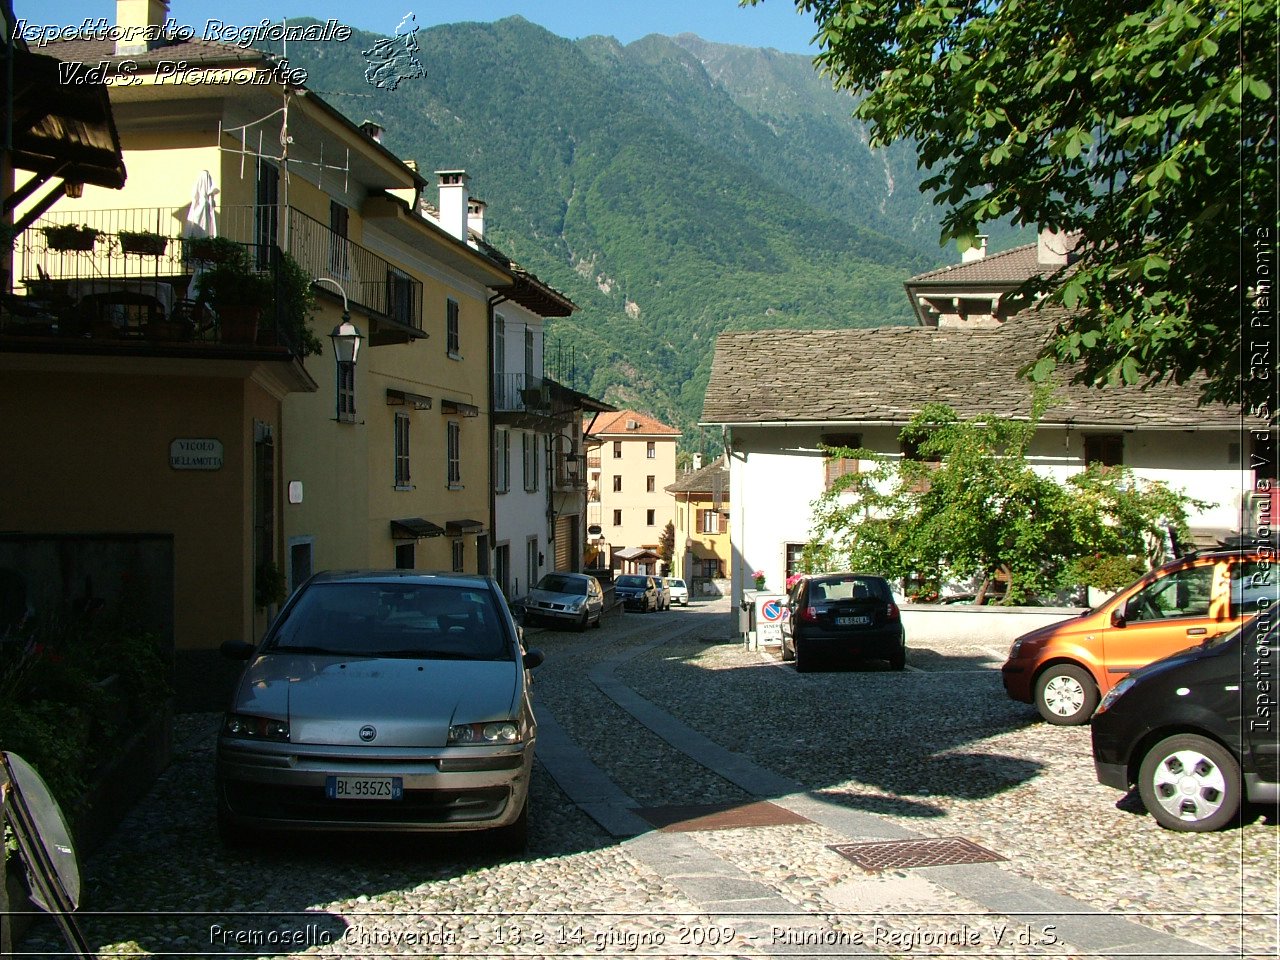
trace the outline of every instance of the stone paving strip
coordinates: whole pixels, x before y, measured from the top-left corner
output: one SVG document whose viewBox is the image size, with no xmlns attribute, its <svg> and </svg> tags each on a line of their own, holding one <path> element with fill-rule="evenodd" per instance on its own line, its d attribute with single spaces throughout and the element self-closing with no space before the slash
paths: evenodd
<svg viewBox="0 0 1280 960">
<path fill-rule="evenodd" d="M 1005 925 L 984 923 L 986 929 L 1018 930 L 1029 942 L 1019 946 L 1050 948 L 1059 956 L 1068 943 L 1085 953 L 1117 956 L 1141 953 L 1159 956 L 1220 956 L 1227 955 L 1106 914 L 1074 899 L 1035 888 L 989 864 L 930 868 L 930 882 L 961 896 L 982 910 L 1006 917 Z M 705 736 L 647 700 L 615 676 L 618 667 L 671 642 L 671 636 L 662 636 L 596 664 L 587 673 L 594 685 L 663 740 L 751 794 L 771 801 L 831 830 L 838 839 L 906 839 L 924 836 L 873 815 L 842 807 L 804 791 L 800 784 L 762 767 Z M 671 840 L 665 839 L 654 856 L 655 834 L 647 834 L 625 846 L 713 914 L 738 907 L 741 911 L 778 914 L 774 889 L 724 861 L 697 857 L 700 869 L 693 872 L 679 871 L 680 858 L 670 855 Z M 947 945 L 945 931 L 928 931 L 916 926 L 915 931 L 928 943 Z M 924 915 L 937 918 L 949 898 L 935 894 Z M 890 931 L 877 945 L 874 940 L 867 946 L 893 946 L 888 937 L 895 932 L 899 943 L 910 943 L 908 931 Z M 835 895 L 844 907 L 858 908 L 858 898 L 847 896 L 857 885 Z M 976 952 L 989 952 L 995 944 L 984 937 L 968 945 Z M 558 753 L 547 765 L 553 777 L 566 754 Z M 918 896 L 922 881 L 914 877 L 900 878 L 903 885 L 914 885 Z M 580 755 L 572 765 L 579 769 L 591 761 Z M 880 905 L 900 899 L 891 893 Z"/>
</svg>

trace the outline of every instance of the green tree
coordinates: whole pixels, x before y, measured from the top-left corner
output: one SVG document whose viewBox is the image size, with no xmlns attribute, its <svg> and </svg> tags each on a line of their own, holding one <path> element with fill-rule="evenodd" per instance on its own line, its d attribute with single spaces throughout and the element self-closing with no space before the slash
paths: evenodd
<svg viewBox="0 0 1280 960">
<path fill-rule="evenodd" d="M 945 210 L 941 239 L 967 248 L 984 223 L 1010 217 L 1014 223 L 1081 233 L 1078 263 L 1042 281 L 1042 289 L 1069 311 L 1030 374 L 1043 381 L 1057 363 L 1070 362 L 1079 381 L 1143 383 L 1205 375 L 1204 400 L 1245 401 L 1265 416 L 1277 373 L 1276 328 L 1271 274 L 1254 268 L 1262 255 L 1273 272 L 1276 235 L 1276 110 L 1268 78 L 1275 65 L 1278 25 L 1274 3 L 1256 0 L 1139 0 L 1138 4 L 1085 0 L 918 0 L 797 0 L 797 9 L 815 16 L 820 65 L 836 84 L 859 97 L 855 115 L 871 123 L 875 143 L 914 142 L 928 177 L 922 185 Z M 1249 310 L 1249 356 L 1241 363 L 1242 319 Z"/>
<path fill-rule="evenodd" d="M 1186 508 L 1196 503 L 1159 483 L 1141 481 L 1123 468 L 1093 467 L 1061 483 L 1032 469 L 1025 457 L 1038 425 L 1038 413 L 1024 422 L 988 416 L 962 421 L 945 405 L 929 404 L 903 430 L 900 437 L 919 452 L 919 459 L 891 459 L 869 450 L 833 450 L 833 455 L 875 461 L 872 469 L 842 477 L 814 505 L 814 528 L 805 562 L 813 569 L 869 569 L 894 578 L 916 578 L 925 593 L 935 592 L 946 582 L 980 580 L 980 601 L 997 577 L 1008 582 L 1004 602 L 1012 604 L 1086 582 L 1108 587 L 1091 576 L 1102 557 L 1143 567 L 1156 560 L 1168 526 L 1186 537 Z"/>
<path fill-rule="evenodd" d="M 673 560 L 675 539 L 675 528 L 672 521 L 668 521 L 659 538 L 658 552 L 665 570 L 669 571 Z"/>
</svg>

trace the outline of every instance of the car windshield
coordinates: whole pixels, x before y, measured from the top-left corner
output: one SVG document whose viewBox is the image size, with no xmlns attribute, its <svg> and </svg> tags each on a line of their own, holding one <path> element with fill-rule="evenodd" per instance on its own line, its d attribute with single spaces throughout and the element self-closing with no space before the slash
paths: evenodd
<svg viewBox="0 0 1280 960">
<path fill-rule="evenodd" d="M 264 646 L 264 652 L 343 656 L 497 660 L 510 658 L 510 641 L 490 591 L 467 586 L 399 581 L 395 582 L 337 582 L 312 584 L 302 593 Z"/>
<path fill-rule="evenodd" d="M 625 587 L 646 587 L 646 578 L 636 575 L 623 575 L 618 578 L 616 582 L 616 586 Z"/>
<path fill-rule="evenodd" d="M 826 578 L 812 581 L 809 588 L 809 603 L 815 603 L 829 601 L 869 600 L 888 600 L 888 591 L 877 578 L 850 576 Z"/>
<path fill-rule="evenodd" d="M 686 585 L 684 581 L 680 579 L 672 579 L 667 582 L 673 587 L 680 588 L 684 588 Z"/>
<path fill-rule="evenodd" d="M 544 591 L 576 596 L 587 596 L 587 582 L 582 579 L 555 574 L 548 574 L 538 582 L 536 589 Z"/>
</svg>

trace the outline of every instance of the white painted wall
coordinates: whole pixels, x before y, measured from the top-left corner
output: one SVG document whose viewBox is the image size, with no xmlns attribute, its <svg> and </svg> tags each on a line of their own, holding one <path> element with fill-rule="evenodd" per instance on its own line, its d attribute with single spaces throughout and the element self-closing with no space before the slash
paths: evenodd
<svg viewBox="0 0 1280 960">
<path fill-rule="evenodd" d="M 740 607 L 745 590 L 755 589 L 750 574 L 761 569 L 766 575 L 766 590 L 781 590 L 785 579 L 785 543 L 806 543 L 811 537 L 811 505 L 824 491 L 824 458 L 818 447 L 823 433 L 860 433 L 865 447 L 897 454 L 897 427 L 733 427 L 732 455 L 729 459 L 732 545 L 731 596 L 736 609 Z M 1243 491 L 1248 489 L 1237 458 L 1240 436 L 1230 431 L 1126 432 L 1124 461 L 1139 478 L 1158 480 L 1210 504 L 1208 508 L 1191 513 L 1190 526 L 1230 530 L 1239 527 L 1239 507 Z M 1045 429 L 1035 438 L 1028 459 L 1033 468 L 1061 480 L 1084 469 L 1084 438 L 1082 432 Z"/>
<path fill-rule="evenodd" d="M 539 577 L 551 568 L 552 552 L 547 541 L 548 453 L 547 435 L 507 426 L 510 436 L 510 481 L 507 493 L 495 493 L 495 511 L 496 533 L 493 546 L 508 545 L 510 560 L 510 582 L 513 596 L 523 596 L 530 587 L 526 558 L 529 538 L 535 538 L 545 561 L 537 572 Z M 495 357 L 495 371 L 504 370 L 509 380 L 513 375 L 523 378 L 525 371 L 525 331 L 532 331 L 534 351 L 533 376 L 543 377 L 544 318 L 512 302 L 505 302 L 495 309 L 495 321 L 500 317 L 504 322 L 504 345 L 502 363 Z M 523 465 L 523 438 L 529 435 L 538 452 L 538 489 L 534 492 L 525 491 Z"/>
</svg>

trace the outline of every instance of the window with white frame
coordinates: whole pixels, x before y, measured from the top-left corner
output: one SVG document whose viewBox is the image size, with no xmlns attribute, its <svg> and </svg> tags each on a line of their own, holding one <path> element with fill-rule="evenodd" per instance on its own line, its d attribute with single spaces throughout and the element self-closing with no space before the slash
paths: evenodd
<svg viewBox="0 0 1280 960">
<path fill-rule="evenodd" d="M 397 489 L 410 489 L 410 418 L 407 413 L 397 412 L 394 419 L 394 484 Z"/>
<path fill-rule="evenodd" d="M 495 493 L 507 493 L 510 489 L 510 432 L 506 430 L 497 430 L 495 434 Z"/>
<path fill-rule="evenodd" d="M 451 298 L 446 298 L 446 348 L 448 356 L 455 359 L 460 359 L 460 327 L 459 316 L 460 310 L 458 301 Z"/>
<path fill-rule="evenodd" d="M 700 509 L 697 511 L 698 519 L 698 528 L 700 533 L 705 534 L 712 535 L 721 533 L 721 516 L 720 512 L 713 509 Z"/>
<path fill-rule="evenodd" d="M 460 439 L 461 427 L 457 421 L 449 421 L 447 427 L 447 483 L 450 488 L 461 487 L 460 457 L 461 437 Z"/>
</svg>

